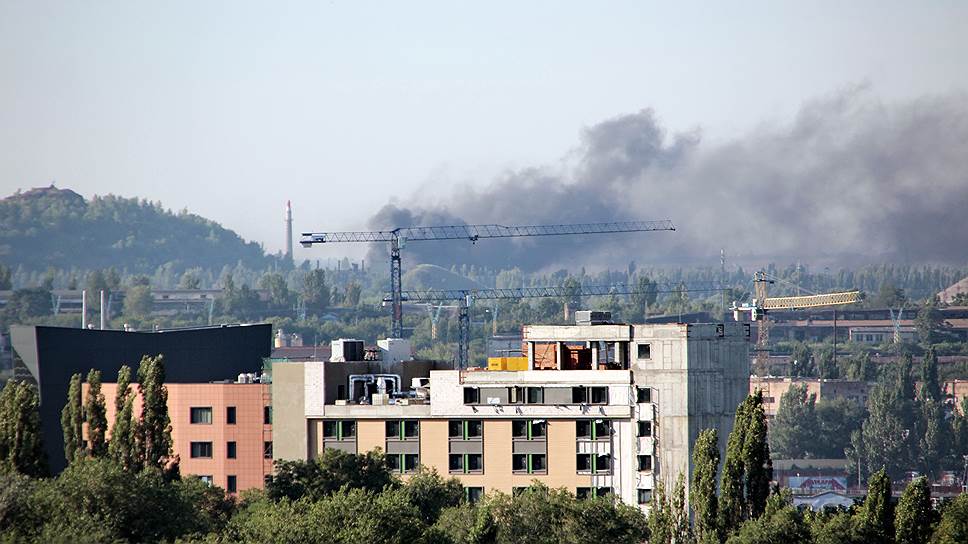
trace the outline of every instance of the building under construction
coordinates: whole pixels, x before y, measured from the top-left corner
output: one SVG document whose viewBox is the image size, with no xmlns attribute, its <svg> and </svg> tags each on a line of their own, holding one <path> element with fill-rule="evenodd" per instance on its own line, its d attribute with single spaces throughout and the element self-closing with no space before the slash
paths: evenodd
<svg viewBox="0 0 968 544">
<path fill-rule="evenodd" d="M 460 479 L 471 501 L 490 490 L 512 493 L 538 480 L 554 487 L 564 487 L 581 496 L 613 494 L 627 503 L 647 507 L 659 479 L 671 487 L 680 474 L 691 475 L 692 448 L 701 429 L 718 429 L 722 454 L 738 406 L 749 390 L 749 325 L 741 323 L 711 324 L 617 324 L 590 318 L 585 323 L 565 326 L 525 326 L 523 357 L 491 361 L 490 369 L 445 369 L 421 360 L 363 361 L 362 343 L 337 342 L 328 361 L 275 362 L 272 383 L 274 456 L 278 459 L 314 459 L 327 447 L 359 454 L 376 449 L 386 452 L 389 465 L 404 477 L 421 465 Z"/>
</svg>

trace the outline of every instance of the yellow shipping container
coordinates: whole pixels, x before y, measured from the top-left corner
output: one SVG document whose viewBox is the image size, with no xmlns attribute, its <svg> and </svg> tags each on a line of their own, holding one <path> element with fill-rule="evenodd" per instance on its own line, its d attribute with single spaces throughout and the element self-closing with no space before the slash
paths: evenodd
<svg viewBox="0 0 968 544">
<path fill-rule="evenodd" d="M 488 364 L 487 368 L 491 371 L 500 371 L 507 370 L 507 365 L 506 358 L 502 357 L 489 357 L 488 360 Z"/>
<path fill-rule="evenodd" d="M 524 371 L 528 370 L 528 357 L 506 357 L 505 360 L 506 369 L 516 371 Z"/>
</svg>

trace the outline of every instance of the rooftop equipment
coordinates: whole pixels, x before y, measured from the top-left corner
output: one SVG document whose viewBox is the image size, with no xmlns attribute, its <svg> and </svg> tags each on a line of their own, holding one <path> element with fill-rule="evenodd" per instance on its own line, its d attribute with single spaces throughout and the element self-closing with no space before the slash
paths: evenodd
<svg viewBox="0 0 968 544">
<path fill-rule="evenodd" d="M 331 353 L 330 362 L 342 362 L 363 361 L 365 353 L 363 341 L 354 339 L 339 339 L 331 341 Z"/>
<path fill-rule="evenodd" d="M 600 311 L 580 310 L 575 312 L 575 320 L 577 325 L 594 325 L 611 324 L 611 312 L 605 311 Z"/>
</svg>

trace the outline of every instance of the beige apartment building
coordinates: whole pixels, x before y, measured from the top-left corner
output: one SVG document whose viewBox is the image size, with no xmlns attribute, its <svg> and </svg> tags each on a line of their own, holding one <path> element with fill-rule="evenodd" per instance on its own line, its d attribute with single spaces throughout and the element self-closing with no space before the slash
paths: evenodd
<svg viewBox="0 0 968 544">
<path fill-rule="evenodd" d="M 747 394 L 749 370 L 749 326 L 741 323 L 639 325 L 599 323 L 581 325 L 524 327 L 524 351 L 527 355 L 527 370 L 449 369 L 439 363 L 409 360 L 357 361 L 351 354 L 362 353 L 362 346 L 337 340 L 331 361 L 275 362 L 272 381 L 274 454 L 276 459 L 313 459 L 328 447 L 358 454 L 380 448 L 392 468 L 404 477 L 422 465 L 461 480 L 471 501 L 491 490 L 511 493 L 537 480 L 553 487 L 564 487 L 581 496 L 612 493 L 627 503 L 646 506 L 659 479 L 671 486 L 680 473 L 691 473 L 692 446 L 702 428 L 718 428 L 722 453 L 738 405 Z"/>
</svg>

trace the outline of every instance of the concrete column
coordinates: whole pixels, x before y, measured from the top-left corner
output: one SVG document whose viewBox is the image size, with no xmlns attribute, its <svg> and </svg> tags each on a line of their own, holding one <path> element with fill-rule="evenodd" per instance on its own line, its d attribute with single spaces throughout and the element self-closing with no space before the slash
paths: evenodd
<svg viewBox="0 0 968 544">
<path fill-rule="evenodd" d="M 535 344 L 531 341 L 527 341 L 527 350 L 528 366 L 528 370 L 534 370 L 535 348 Z"/>
<path fill-rule="evenodd" d="M 598 359 L 599 351 L 599 342 L 590 342 L 591 346 L 592 368 L 594 371 L 599 369 Z"/>
<path fill-rule="evenodd" d="M 555 342 L 556 354 L 556 370 L 562 370 L 562 360 L 563 342 Z"/>
</svg>

